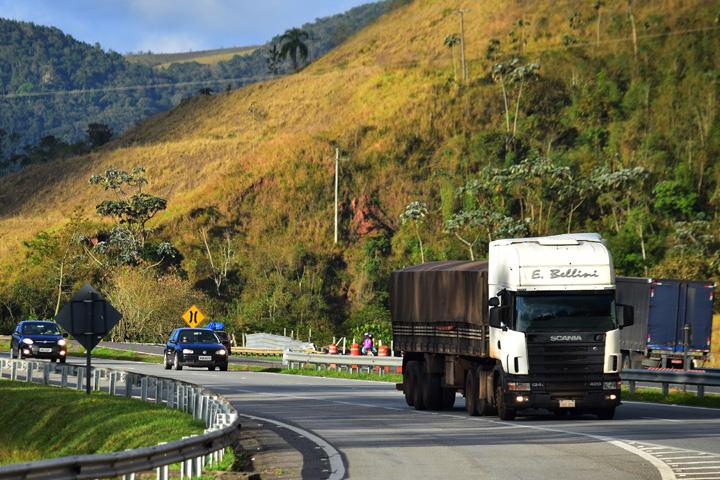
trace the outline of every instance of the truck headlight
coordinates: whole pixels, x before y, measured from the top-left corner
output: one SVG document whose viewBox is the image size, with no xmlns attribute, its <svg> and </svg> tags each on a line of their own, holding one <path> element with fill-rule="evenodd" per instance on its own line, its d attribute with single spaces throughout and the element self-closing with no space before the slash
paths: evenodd
<svg viewBox="0 0 720 480">
<path fill-rule="evenodd" d="M 58 340 L 58 345 L 61 347 L 63 347 L 67 345 L 67 341 L 65 339 L 62 339 Z"/>
<path fill-rule="evenodd" d="M 185 354 L 189 355 L 194 353 L 194 351 L 190 349 L 184 349 L 183 348 L 182 353 Z"/>
<path fill-rule="evenodd" d="M 603 382 L 603 389 L 606 390 L 615 390 L 620 389 L 621 383 L 620 381 L 607 381 Z"/>
<path fill-rule="evenodd" d="M 216 353 L 217 355 L 222 356 L 226 355 L 226 353 L 227 353 L 225 349 L 219 349 L 221 350 L 217 350 Z"/>
<path fill-rule="evenodd" d="M 509 391 L 530 391 L 530 383 L 524 382 L 507 382 L 507 387 Z"/>
<path fill-rule="evenodd" d="M 34 343 L 32 339 L 26 338 L 24 338 L 21 342 L 27 345 L 32 345 Z"/>
</svg>

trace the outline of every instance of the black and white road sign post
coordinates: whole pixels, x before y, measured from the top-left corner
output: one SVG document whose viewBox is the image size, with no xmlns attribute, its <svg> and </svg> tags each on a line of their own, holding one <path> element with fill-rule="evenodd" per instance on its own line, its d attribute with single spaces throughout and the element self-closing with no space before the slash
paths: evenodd
<svg viewBox="0 0 720 480">
<path fill-rule="evenodd" d="M 66 303 L 56 316 L 55 321 L 77 340 L 86 350 L 86 393 L 91 394 L 91 351 L 100 341 L 103 337 L 109 333 L 122 317 L 120 313 L 92 287 L 86 284 L 73 296 L 70 302 Z"/>
</svg>

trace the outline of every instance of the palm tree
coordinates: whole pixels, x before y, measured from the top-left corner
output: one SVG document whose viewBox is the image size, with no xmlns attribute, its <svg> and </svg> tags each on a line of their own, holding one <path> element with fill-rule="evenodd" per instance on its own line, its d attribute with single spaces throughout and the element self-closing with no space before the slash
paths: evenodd
<svg viewBox="0 0 720 480">
<path fill-rule="evenodd" d="M 289 55 L 291 59 L 294 71 L 298 70 L 298 54 L 304 62 L 308 56 L 308 47 L 305 42 L 310 38 L 309 34 L 304 30 L 296 28 L 292 28 L 284 33 L 280 38 L 280 42 L 282 43 L 280 54 L 284 60 Z"/>
<path fill-rule="evenodd" d="M 460 36 L 454 33 L 445 37 L 444 43 L 447 47 L 451 49 L 453 62 L 453 69 L 455 80 L 457 80 L 457 69 L 455 51 L 455 46 L 460 43 Z"/>
</svg>

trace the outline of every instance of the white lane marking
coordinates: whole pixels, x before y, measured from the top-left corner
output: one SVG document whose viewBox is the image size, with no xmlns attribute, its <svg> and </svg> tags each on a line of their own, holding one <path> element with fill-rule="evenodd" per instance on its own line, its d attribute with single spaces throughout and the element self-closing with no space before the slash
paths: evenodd
<svg viewBox="0 0 720 480">
<path fill-rule="evenodd" d="M 614 438 L 585 433 L 532 425 L 518 424 L 510 425 L 506 422 L 491 420 L 475 417 L 463 417 L 456 415 L 439 414 L 443 416 L 450 416 L 456 419 L 464 419 L 468 418 L 472 420 L 488 423 L 510 429 L 531 429 L 545 432 L 560 433 L 573 436 L 579 436 L 593 439 L 604 443 L 608 443 L 634 454 L 646 460 L 657 469 L 661 476 L 661 480 L 677 480 L 675 474 L 669 466 L 655 457 L 634 446 Z M 276 396 L 296 399 L 322 401 L 331 403 L 355 406 L 369 407 L 377 409 L 407 411 L 394 407 L 388 407 L 376 405 L 370 405 L 353 402 L 325 399 L 319 399 L 315 397 L 305 397 L 296 395 L 273 393 L 269 396 Z M 253 390 L 239 389 L 234 389 L 235 392 L 251 393 L 257 395 L 266 395 L 262 392 L 258 392 Z M 437 414 L 437 412 L 421 412 L 413 410 L 408 411 L 417 414 Z"/>
<path fill-rule="evenodd" d="M 342 480 L 345 476 L 345 468 L 339 451 L 326 441 L 320 437 L 306 430 L 272 419 L 240 413 L 238 415 L 258 421 L 267 422 L 290 430 L 296 433 L 301 437 L 305 437 L 323 449 L 329 461 L 331 471 L 328 480 Z"/>
<path fill-rule="evenodd" d="M 682 420 L 674 419 L 670 419 L 655 417 L 642 417 L 642 419 L 655 420 L 667 421 L 668 422 L 680 423 L 684 422 Z"/>
<path fill-rule="evenodd" d="M 644 402 L 623 400 L 622 403 L 625 404 L 632 404 L 645 406 L 658 407 L 669 407 L 687 409 L 691 409 L 712 411 L 716 413 L 720 412 L 719 408 L 708 407 L 696 406 L 685 405 L 669 404 L 648 402 Z"/>
</svg>

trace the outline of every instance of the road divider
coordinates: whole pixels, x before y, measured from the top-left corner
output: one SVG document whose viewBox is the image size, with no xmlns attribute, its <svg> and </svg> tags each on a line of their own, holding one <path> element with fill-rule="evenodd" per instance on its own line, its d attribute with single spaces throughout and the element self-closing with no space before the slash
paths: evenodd
<svg viewBox="0 0 720 480">
<path fill-rule="evenodd" d="M 156 470 L 156 479 L 165 480 L 169 479 L 169 465 L 180 464 L 180 479 L 199 477 L 205 468 L 221 461 L 226 447 L 232 446 L 237 442 L 240 431 L 240 420 L 237 412 L 224 398 L 205 388 L 192 383 L 109 368 L 93 368 L 90 375 L 91 389 L 165 405 L 188 413 L 205 422 L 206 428 L 205 433 L 154 446 L 106 454 L 73 456 L 11 465 L 0 467 L 0 480 L 13 479 L 90 479 L 116 477 L 120 476 L 124 479 L 134 478 L 135 473 Z M 80 389 L 85 389 L 85 366 L 7 359 L 0 359 L 0 380 L 5 379 Z"/>
<path fill-rule="evenodd" d="M 629 393 L 635 393 L 638 382 L 649 383 L 660 383 L 662 394 L 666 397 L 669 393 L 670 385 L 695 386 L 698 398 L 704 397 L 705 387 L 710 386 L 715 387 L 720 386 L 720 373 L 700 371 L 655 370 L 625 369 L 620 372 L 621 381 L 628 383 Z"/>
<path fill-rule="evenodd" d="M 287 351 L 283 353 L 283 365 L 291 368 L 298 368 L 304 365 L 313 365 L 317 368 L 327 368 L 336 369 L 340 371 L 356 372 L 366 371 L 369 373 L 374 370 L 381 374 L 386 373 L 390 369 L 395 369 L 399 374 L 402 366 L 402 357 L 374 356 L 340 355 L 303 353 Z"/>
</svg>

